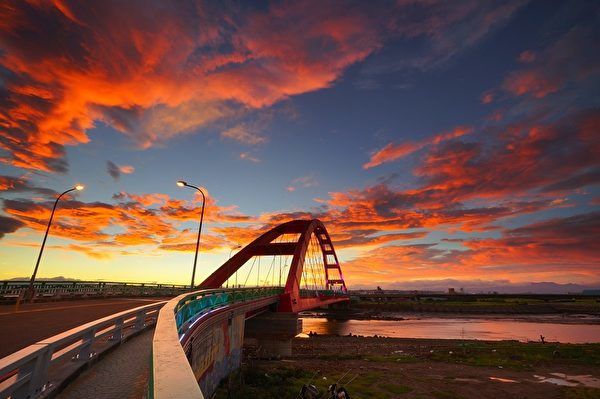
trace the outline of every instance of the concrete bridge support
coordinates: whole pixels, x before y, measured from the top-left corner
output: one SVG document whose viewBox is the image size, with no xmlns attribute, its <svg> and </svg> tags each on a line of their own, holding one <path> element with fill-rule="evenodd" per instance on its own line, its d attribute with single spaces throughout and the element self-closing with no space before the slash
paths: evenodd
<svg viewBox="0 0 600 399">
<path fill-rule="evenodd" d="M 296 313 L 280 313 L 266 312 L 245 321 L 245 339 L 256 339 L 259 349 L 258 356 L 265 358 L 275 358 L 291 356 L 292 350 L 292 339 L 298 334 L 302 332 L 302 321 Z"/>
</svg>

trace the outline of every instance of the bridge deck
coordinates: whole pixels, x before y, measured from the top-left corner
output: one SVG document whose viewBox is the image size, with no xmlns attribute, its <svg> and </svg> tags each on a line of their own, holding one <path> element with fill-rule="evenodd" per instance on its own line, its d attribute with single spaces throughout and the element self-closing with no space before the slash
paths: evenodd
<svg viewBox="0 0 600 399">
<path fill-rule="evenodd" d="M 111 299 L 82 300 L 27 304 L 22 305 L 16 314 L 14 305 L 0 305 L 0 343 L 0 358 L 4 357 L 41 340 L 86 323 L 121 311 L 164 300 L 163 298 L 109 298 Z"/>
</svg>

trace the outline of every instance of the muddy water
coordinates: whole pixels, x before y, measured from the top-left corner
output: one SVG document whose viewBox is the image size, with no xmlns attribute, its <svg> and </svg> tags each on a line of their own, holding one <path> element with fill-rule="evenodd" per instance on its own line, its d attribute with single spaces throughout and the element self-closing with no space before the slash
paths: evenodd
<svg viewBox="0 0 600 399">
<path fill-rule="evenodd" d="M 307 333 L 311 331 L 321 334 L 357 335 L 370 336 L 376 335 L 389 337 L 408 338 L 457 339 L 502 340 L 539 341 L 542 334 L 547 341 L 556 341 L 564 343 L 600 343 L 600 324 L 585 324 L 563 323 L 548 321 L 541 322 L 535 321 L 492 318 L 441 318 L 433 317 L 413 318 L 399 321 L 381 320 L 332 320 L 324 318 L 308 318 L 303 318 L 303 332 Z"/>
</svg>

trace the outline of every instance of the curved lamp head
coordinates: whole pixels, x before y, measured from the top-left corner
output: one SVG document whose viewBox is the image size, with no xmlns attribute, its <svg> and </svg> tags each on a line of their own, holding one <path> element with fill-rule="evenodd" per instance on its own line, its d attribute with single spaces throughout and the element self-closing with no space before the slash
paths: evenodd
<svg viewBox="0 0 600 399">
<path fill-rule="evenodd" d="M 80 191 L 84 189 L 86 187 L 83 185 L 79 184 L 75 186 L 75 189 L 78 191 Z"/>
<path fill-rule="evenodd" d="M 187 186 L 187 182 L 180 180 L 176 182 L 177 186 L 182 187 Z"/>
</svg>

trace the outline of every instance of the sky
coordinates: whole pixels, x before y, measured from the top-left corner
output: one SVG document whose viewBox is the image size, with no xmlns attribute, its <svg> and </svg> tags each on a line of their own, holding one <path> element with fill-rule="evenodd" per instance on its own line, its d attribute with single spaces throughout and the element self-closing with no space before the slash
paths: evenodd
<svg viewBox="0 0 600 399">
<path fill-rule="evenodd" d="M 227 1 L 7 1 L 0 3 L 0 280 L 31 275 L 55 196 L 79 182 L 87 187 L 60 199 L 38 275 L 43 278 L 58 276 L 89 280 L 187 283 L 191 272 L 202 197 L 193 190 L 174 184 L 179 178 L 201 187 L 208 193 L 198 265 L 197 283 L 221 265 L 237 245 L 244 245 L 268 229 L 289 219 L 322 219 L 332 237 L 348 287 L 418 288 L 453 285 L 477 288 L 530 286 L 537 284 L 600 286 L 600 51 L 600 5 L 595 1 L 516 1 L 444 0 L 231 2 Z"/>
</svg>

